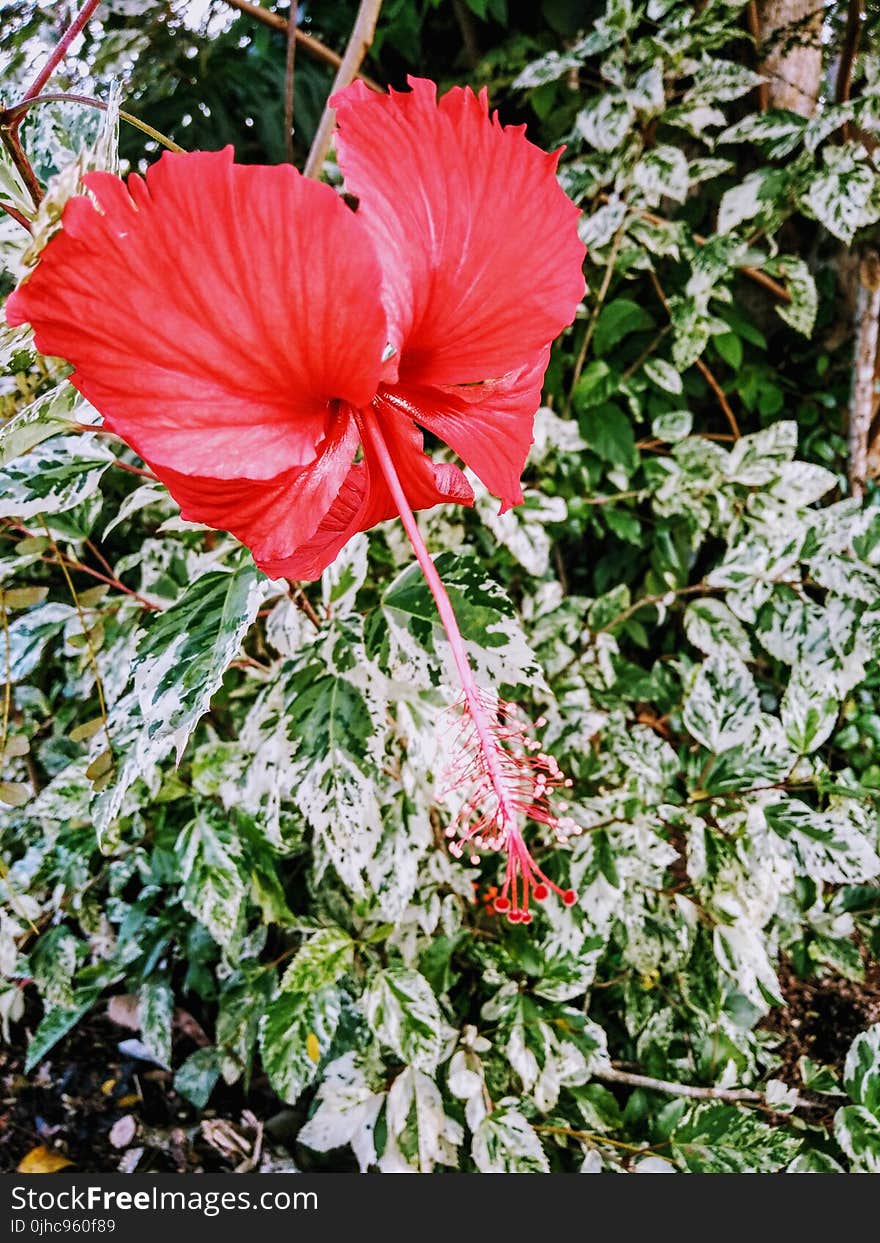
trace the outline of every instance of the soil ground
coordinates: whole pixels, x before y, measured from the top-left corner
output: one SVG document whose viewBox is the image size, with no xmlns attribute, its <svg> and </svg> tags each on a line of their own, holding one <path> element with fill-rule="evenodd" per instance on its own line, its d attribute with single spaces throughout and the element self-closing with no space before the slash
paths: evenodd
<svg viewBox="0 0 880 1243">
<path fill-rule="evenodd" d="M 0 1172 L 13 1172 L 25 1158 L 69 1161 L 65 1168 L 93 1173 L 124 1171 L 162 1173 L 285 1171 L 310 1169 L 316 1157 L 293 1143 L 308 1106 L 304 1100 L 293 1110 L 278 1099 L 264 1076 L 256 1073 L 246 1094 L 241 1085 L 217 1085 L 208 1107 L 200 1112 L 174 1091 L 172 1074 L 120 1049 L 133 1034 L 98 1010 L 72 1031 L 32 1073 L 23 1074 L 27 1034 L 40 1016 L 35 1005 L 14 1029 L 14 1044 L 0 1048 Z M 798 1062 L 803 1056 L 842 1073 L 844 1056 L 855 1035 L 880 1020 L 880 966 L 870 966 L 862 983 L 835 977 L 801 980 L 785 962 L 779 973 L 786 1004 L 771 1011 L 761 1027 L 779 1035 L 781 1064 L 775 1075 L 793 1087 L 802 1086 Z M 192 1036 L 177 1029 L 175 1063 L 198 1046 L 201 1028 L 190 1019 Z M 840 1098 L 827 1097 L 827 1106 L 817 1103 L 808 1120 L 815 1125 L 829 1125 Z M 322 1169 L 355 1169 L 346 1153 L 322 1160 Z"/>
</svg>

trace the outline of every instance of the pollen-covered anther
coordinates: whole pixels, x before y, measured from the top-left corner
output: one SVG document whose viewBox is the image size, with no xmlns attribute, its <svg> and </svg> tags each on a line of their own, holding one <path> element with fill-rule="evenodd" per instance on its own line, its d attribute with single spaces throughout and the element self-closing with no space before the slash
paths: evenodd
<svg viewBox="0 0 880 1243">
<path fill-rule="evenodd" d="M 569 814 L 567 802 L 552 803 L 557 791 L 572 786 L 555 760 L 530 733 L 531 727 L 517 707 L 481 693 L 475 715 L 467 699 L 455 706 L 457 731 L 453 760 L 443 782 L 439 798 L 456 801 L 458 812 L 445 831 L 453 856 L 461 859 L 467 844 L 472 851 L 507 852 L 504 883 L 500 895 L 494 900 L 493 909 L 513 923 L 531 924 L 530 901 L 543 902 L 553 891 L 566 906 L 577 901 L 574 891 L 560 889 L 539 867 L 525 843 L 523 830 L 527 822 L 546 827 L 558 845 L 581 832 L 581 828 Z M 478 860 L 477 854 L 469 854 L 472 863 Z M 543 717 L 535 725 L 547 724 Z"/>
</svg>

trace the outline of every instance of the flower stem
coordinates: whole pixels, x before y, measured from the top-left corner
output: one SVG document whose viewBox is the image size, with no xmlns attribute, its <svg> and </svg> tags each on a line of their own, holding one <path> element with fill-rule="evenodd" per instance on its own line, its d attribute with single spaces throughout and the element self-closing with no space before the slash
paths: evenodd
<svg viewBox="0 0 880 1243">
<path fill-rule="evenodd" d="M 367 409 L 361 412 L 364 433 L 377 459 L 422 572 L 437 606 L 440 619 L 449 642 L 466 701 L 500 808 L 511 827 L 516 824 L 516 816 L 500 766 L 497 746 L 468 656 L 451 601 L 421 534 L 412 510 L 407 500 L 395 466 L 374 411 Z"/>
</svg>

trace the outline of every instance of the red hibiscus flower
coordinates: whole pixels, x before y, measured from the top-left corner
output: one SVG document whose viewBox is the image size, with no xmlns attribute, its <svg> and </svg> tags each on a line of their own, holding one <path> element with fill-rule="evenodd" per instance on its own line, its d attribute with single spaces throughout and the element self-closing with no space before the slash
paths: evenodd
<svg viewBox="0 0 880 1243">
<path fill-rule="evenodd" d="M 528 142 L 521 127 L 504 127 L 488 113 L 485 94 L 456 88 L 437 101 L 433 83 L 411 78 L 412 91 L 379 96 L 357 83 L 336 95 L 339 159 L 356 212 L 329 187 L 304 179 L 293 167 L 236 166 L 232 152 L 165 154 L 142 178 L 93 173 L 84 178 L 90 193 L 66 205 L 61 231 L 47 244 L 38 265 L 6 303 L 9 324 L 32 323 L 38 349 L 73 364 L 72 382 L 167 486 L 187 519 L 233 532 L 270 577 L 317 578 L 351 536 L 399 512 L 377 460 L 370 423 L 387 446 L 410 508 L 474 501 L 460 468 L 432 462 L 423 451 L 422 428 L 443 439 L 508 508 L 522 500 L 520 481 L 551 342 L 572 319 L 584 289 L 576 210 L 555 181 L 556 159 Z"/>
<path fill-rule="evenodd" d="M 523 500 L 520 485 L 551 341 L 572 319 L 584 289 L 576 210 L 555 181 L 556 160 L 489 115 L 485 95 L 455 88 L 438 102 L 433 83 L 411 78 L 412 92 L 377 96 L 358 83 L 336 95 L 339 160 L 358 210 L 354 211 L 329 187 L 305 179 L 291 167 L 235 166 L 231 151 L 165 156 L 141 178 L 91 174 L 84 179 L 91 196 L 71 199 L 36 268 L 6 303 L 9 323 L 31 322 L 39 350 L 73 363 L 72 381 L 164 482 L 188 519 L 232 531 L 270 577 L 316 578 L 355 533 L 399 514 L 438 607 L 462 685 L 460 746 L 448 780 L 459 807 L 448 830 L 451 851 L 496 850 L 507 853 L 505 878 L 494 908 L 513 922 L 531 922 L 530 900 L 542 901 L 553 889 L 568 906 L 577 901 L 574 891 L 561 889 L 537 866 L 522 837 L 526 822 L 540 825 L 559 841 L 580 830 L 556 795 L 571 784 L 530 734 L 517 709 L 478 687 L 451 604 L 412 513 L 445 501 L 472 504 L 473 492 L 458 466 L 433 463 L 423 450 L 422 428 L 442 438 L 507 508 Z"/>
</svg>

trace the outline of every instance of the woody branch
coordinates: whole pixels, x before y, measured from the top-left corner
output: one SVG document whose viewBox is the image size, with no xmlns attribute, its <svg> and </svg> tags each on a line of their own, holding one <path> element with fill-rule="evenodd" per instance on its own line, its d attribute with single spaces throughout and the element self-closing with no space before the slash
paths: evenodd
<svg viewBox="0 0 880 1243">
<path fill-rule="evenodd" d="M 849 479 L 852 495 L 857 498 L 863 497 L 867 476 L 868 442 L 874 407 L 875 372 L 880 324 L 880 254 L 871 249 L 863 258 L 859 270 L 859 287 L 856 301 L 855 324 L 854 367 L 849 420 Z"/>
</svg>

